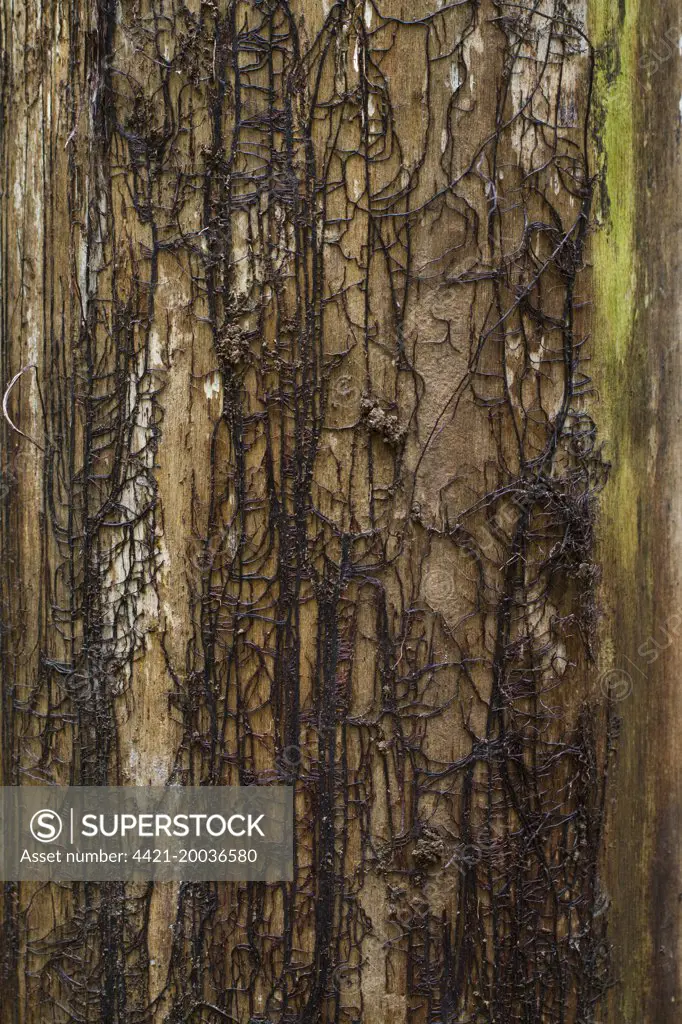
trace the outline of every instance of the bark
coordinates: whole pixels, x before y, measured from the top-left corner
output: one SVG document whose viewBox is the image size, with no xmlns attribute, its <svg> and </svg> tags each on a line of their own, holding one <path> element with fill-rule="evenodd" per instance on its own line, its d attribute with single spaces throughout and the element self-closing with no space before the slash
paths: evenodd
<svg viewBox="0 0 682 1024">
<path fill-rule="evenodd" d="M 2 772 L 4 784 L 286 784 L 296 786 L 296 879 L 292 884 L 4 886 L 2 1020 L 17 1022 L 462 1022 L 636 1020 L 644 974 L 623 983 L 620 955 L 653 956 L 638 932 L 648 895 L 631 896 L 632 881 L 664 861 L 674 818 L 663 770 L 646 805 L 646 818 L 660 828 L 657 851 L 609 854 L 602 841 L 608 772 L 614 757 L 620 661 L 640 611 L 654 615 L 653 587 L 633 604 L 630 572 L 640 565 L 632 517 L 654 412 L 619 400 L 640 335 L 634 312 L 665 253 L 634 240 L 650 209 L 627 191 L 646 174 L 635 127 L 648 109 L 632 83 L 643 17 L 598 3 L 404 0 L 360 4 L 311 0 L 128 0 L 15 7 L 7 0 L 2 13 L 2 386 L 3 394 Z M 613 815 L 613 836 L 630 843 L 623 815 L 644 804 L 633 778 L 643 696 L 635 694 L 619 769 L 630 788 Z M 599 535 L 607 574 L 601 589 L 594 554 L 598 495 L 606 481 L 605 436 L 620 454 Z M 663 716 L 649 735 L 659 765 L 669 765 L 673 739 Z M 664 525 L 649 520 L 647 566 L 665 560 Z M 604 876 L 615 904 L 616 959 L 611 964 Z M 667 987 L 646 1020 L 668 1021 Z M 635 262 L 638 275 L 627 303 L 615 302 Z M 675 486 L 663 444 L 656 472 Z"/>
</svg>

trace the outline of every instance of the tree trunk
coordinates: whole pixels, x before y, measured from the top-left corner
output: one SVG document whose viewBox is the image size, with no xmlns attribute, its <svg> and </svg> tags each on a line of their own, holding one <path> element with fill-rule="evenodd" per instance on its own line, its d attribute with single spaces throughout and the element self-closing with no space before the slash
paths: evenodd
<svg viewBox="0 0 682 1024">
<path fill-rule="evenodd" d="M 649 139 L 672 164 L 674 87 L 660 108 L 636 86 L 640 40 L 663 18 L 603 0 L 519 4 L 498 0 L 290 0 L 75 0 L 45 7 L 5 2 L 2 18 L 2 535 L 3 781 L 5 785 L 293 785 L 296 795 L 294 883 L 4 885 L 2 1021 L 262 1024 L 674 1021 L 675 987 L 656 947 L 678 950 L 669 886 L 680 777 L 674 759 L 674 647 L 661 660 L 660 712 L 637 685 L 633 696 L 624 664 L 675 591 L 674 544 L 664 518 L 644 512 L 652 483 L 678 494 L 671 441 L 678 353 L 659 378 L 653 343 L 648 388 L 642 331 L 672 338 L 675 314 L 655 301 L 659 266 L 672 273 L 673 241 L 661 234 L 647 176 Z M 602 839 L 610 769 L 621 797 L 610 817 L 615 850 Z M 678 225 L 673 172 L 661 187 L 669 232 Z M 616 464 L 597 532 L 598 495 L 607 479 L 604 440 Z M 641 741 L 658 770 L 644 794 Z M 614 761 L 618 717 L 625 717 L 623 754 Z M 677 76 L 677 54 L 649 76 Z M 655 870 L 655 901 L 642 888 Z M 594 532 L 605 570 L 601 588 Z"/>
</svg>

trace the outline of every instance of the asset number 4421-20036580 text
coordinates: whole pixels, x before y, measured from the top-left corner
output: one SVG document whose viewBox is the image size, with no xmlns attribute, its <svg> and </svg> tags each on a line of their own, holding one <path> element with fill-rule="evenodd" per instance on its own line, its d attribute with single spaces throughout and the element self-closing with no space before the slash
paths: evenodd
<svg viewBox="0 0 682 1024">
<path fill-rule="evenodd" d="M 132 856 L 133 861 L 155 863 L 236 863 L 243 864 L 256 862 L 258 857 L 257 849 L 247 849 L 181 848 L 177 853 L 171 854 L 169 850 L 163 849 L 154 849 L 136 850 Z"/>
</svg>

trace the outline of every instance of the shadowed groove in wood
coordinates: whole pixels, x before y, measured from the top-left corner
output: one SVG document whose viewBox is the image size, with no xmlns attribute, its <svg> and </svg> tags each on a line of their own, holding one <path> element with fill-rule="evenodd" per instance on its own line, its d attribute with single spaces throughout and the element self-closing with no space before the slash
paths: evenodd
<svg viewBox="0 0 682 1024">
<path fill-rule="evenodd" d="M 4 11 L 2 384 L 31 361 L 39 368 L 12 393 L 12 419 L 46 447 L 43 456 L 2 426 L 10 459 L 3 503 L 4 780 L 89 784 L 294 784 L 298 793 L 295 884 L 7 887 L 4 918 L 5 976 L 17 1000 L 1 1012 L 16 1020 L 147 1022 L 572 1022 L 593 1020 L 610 975 L 599 873 L 605 770 L 611 750 L 610 705 L 590 682 L 598 574 L 592 558 L 595 497 L 607 473 L 590 410 L 586 249 L 593 187 L 589 136 L 594 58 L 579 3 L 412 2 L 78 2 L 50 11 Z"/>
</svg>

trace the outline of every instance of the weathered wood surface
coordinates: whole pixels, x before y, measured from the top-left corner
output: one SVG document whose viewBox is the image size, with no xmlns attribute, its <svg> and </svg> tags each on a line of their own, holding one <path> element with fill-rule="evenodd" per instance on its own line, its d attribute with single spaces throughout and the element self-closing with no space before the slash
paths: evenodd
<svg viewBox="0 0 682 1024">
<path fill-rule="evenodd" d="M 596 376 L 601 396 L 599 419 L 613 465 L 610 485 L 603 494 L 599 554 L 604 569 L 602 662 L 618 698 L 621 723 L 617 765 L 611 776 L 606 881 L 616 982 L 609 1001 L 608 1021 L 678 1022 L 681 1012 L 680 961 L 682 885 L 679 835 L 682 789 L 680 745 L 680 637 L 682 633 L 682 596 L 680 592 L 680 280 L 680 233 L 681 19 L 678 4 L 593 4 L 593 35 L 603 55 L 599 94 L 604 106 L 599 135 L 606 161 L 604 188 L 609 210 L 594 245 Z"/>
<path fill-rule="evenodd" d="M 674 1021 L 677 896 L 676 865 L 675 648 L 671 645 L 621 705 L 623 668 L 655 625 L 675 610 L 675 426 L 675 264 L 678 55 L 640 75 L 640 54 L 669 27 L 663 16 L 620 4 L 465 2 L 135 2 L 18 6 L 6 0 L 2 20 L 2 389 L 12 386 L 3 423 L 3 778 L 10 783 L 287 783 L 297 785 L 297 877 L 294 886 L 6 887 L 3 910 L 3 1021 L 382 1022 Z M 600 525 L 601 593 L 592 554 L 596 499 L 604 481 L 602 441 L 615 464 Z M 608 843 L 602 833 L 607 764 L 610 784 Z M 624 722 L 615 759 L 615 712 Z"/>
</svg>

